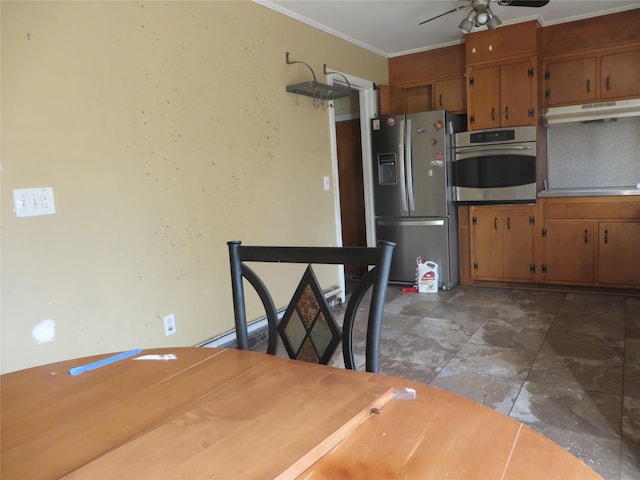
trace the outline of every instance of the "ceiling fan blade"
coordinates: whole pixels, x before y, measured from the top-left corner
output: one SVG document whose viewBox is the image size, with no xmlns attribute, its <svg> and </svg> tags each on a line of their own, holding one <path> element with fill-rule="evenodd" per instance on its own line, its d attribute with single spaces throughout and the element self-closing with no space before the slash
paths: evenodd
<svg viewBox="0 0 640 480">
<path fill-rule="evenodd" d="M 511 6 L 530 7 L 537 8 L 542 7 L 548 4 L 550 0 L 498 0 L 498 4 L 504 6 Z"/>
<path fill-rule="evenodd" d="M 457 7 L 441 14 L 428 19 L 421 22 L 417 25 L 421 25 L 446 15 L 460 10 L 464 8 L 467 8 L 471 3 L 470 1 L 468 4 L 460 6 Z"/>
</svg>

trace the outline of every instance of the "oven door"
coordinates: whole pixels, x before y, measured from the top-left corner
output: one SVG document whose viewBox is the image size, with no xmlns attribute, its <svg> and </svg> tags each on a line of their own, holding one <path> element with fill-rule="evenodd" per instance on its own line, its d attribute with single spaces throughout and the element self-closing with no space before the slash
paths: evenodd
<svg viewBox="0 0 640 480">
<path fill-rule="evenodd" d="M 534 141 L 520 144 L 474 146 L 456 149 L 456 153 L 453 163 L 453 172 L 454 200 L 460 202 L 480 202 L 493 203 L 531 201 L 536 199 L 536 150 Z"/>
</svg>

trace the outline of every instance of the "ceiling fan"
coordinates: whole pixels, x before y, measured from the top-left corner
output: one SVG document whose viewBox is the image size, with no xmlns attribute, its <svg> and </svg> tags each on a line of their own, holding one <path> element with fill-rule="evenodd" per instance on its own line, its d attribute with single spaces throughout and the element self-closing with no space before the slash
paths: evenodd
<svg viewBox="0 0 640 480">
<path fill-rule="evenodd" d="M 505 6 L 536 7 L 535 8 L 544 6 L 548 4 L 550 0 L 468 0 L 466 4 L 460 6 L 421 22 L 418 25 L 424 24 L 448 14 L 471 7 L 470 11 L 458 26 L 464 33 L 470 33 L 475 26 L 485 26 L 490 30 L 494 29 L 502 23 L 500 19 L 491 11 L 489 4 L 495 1 L 498 5 Z"/>
</svg>

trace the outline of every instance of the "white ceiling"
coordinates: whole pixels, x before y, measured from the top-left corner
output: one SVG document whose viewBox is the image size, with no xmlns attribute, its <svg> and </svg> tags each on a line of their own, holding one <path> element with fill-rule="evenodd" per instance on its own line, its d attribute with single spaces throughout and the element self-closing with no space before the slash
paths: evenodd
<svg viewBox="0 0 640 480">
<path fill-rule="evenodd" d="M 463 40 L 463 35 L 457 26 L 469 10 L 464 9 L 439 18 L 423 25 L 417 25 L 422 21 L 469 2 L 469 0 L 263 0 L 254 0 L 255 2 L 306 23 L 384 56 L 391 57 L 459 43 Z M 492 1 L 491 9 L 506 25 L 536 19 L 544 26 L 556 24 L 640 7 L 640 0 L 623 1 L 609 0 L 551 0 L 549 4 L 541 8 L 502 6 Z"/>
</svg>

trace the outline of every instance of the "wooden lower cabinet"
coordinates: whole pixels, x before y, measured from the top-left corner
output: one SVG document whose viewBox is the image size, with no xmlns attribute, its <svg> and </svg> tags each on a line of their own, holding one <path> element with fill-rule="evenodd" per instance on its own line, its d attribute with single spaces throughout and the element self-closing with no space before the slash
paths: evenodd
<svg viewBox="0 0 640 480">
<path fill-rule="evenodd" d="M 543 261 L 541 271 L 545 282 L 577 284 L 591 284 L 594 280 L 594 225 L 592 221 L 557 220 L 546 220 L 542 232 L 543 254 Z"/>
<path fill-rule="evenodd" d="M 472 278 L 478 280 L 487 280 L 529 282 L 534 280 L 533 241 L 533 227 L 535 223 L 535 205 L 500 205 L 498 206 L 475 206 L 470 208 Z"/>
<path fill-rule="evenodd" d="M 640 221 L 604 221 L 598 223 L 598 282 L 604 285 L 619 286 L 631 286 L 640 287 Z"/>
<path fill-rule="evenodd" d="M 594 197 L 548 198 L 540 200 L 540 216 L 543 221 L 541 233 L 542 249 L 541 283 L 579 285 L 621 288 L 640 288 L 640 196 L 629 197 Z"/>
<path fill-rule="evenodd" d="M 484 205 L 459 207 L 460 221 L 460 283 L 472 285 L 478 282 L 509 282 L 613 288 L 640 289 L 640 196 L 610 196 L 606 197 L 566 197 L 538 199 L 538 205 Z"/>
</svg>

